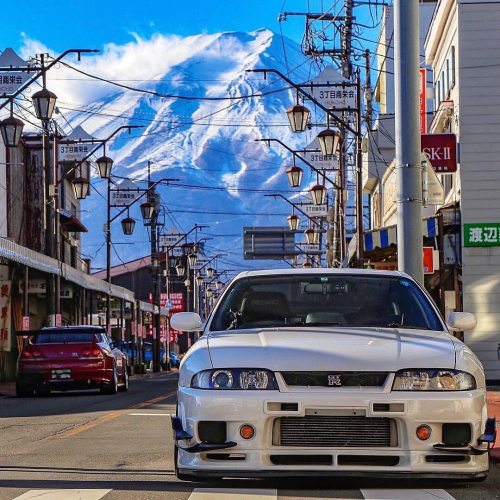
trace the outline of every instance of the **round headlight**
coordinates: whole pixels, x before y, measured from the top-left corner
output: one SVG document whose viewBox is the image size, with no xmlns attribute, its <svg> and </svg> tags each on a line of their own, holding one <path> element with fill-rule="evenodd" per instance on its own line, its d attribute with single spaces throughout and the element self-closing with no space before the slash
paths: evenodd
<svg viewBox="0 0 500 500">
<path fill-rule="evenodd" d="M 233 387 L 233 377 L 231 372 L 227 370 L 216 370 L 212 375 L 211 379 L 213 387 L 219 389 L 229 388 Z"/>
</svg>

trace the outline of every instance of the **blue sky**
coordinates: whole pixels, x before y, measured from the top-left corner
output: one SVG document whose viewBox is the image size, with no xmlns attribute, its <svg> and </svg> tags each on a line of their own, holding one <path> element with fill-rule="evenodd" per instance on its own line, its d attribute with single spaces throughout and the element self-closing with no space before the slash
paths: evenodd
<svg viewBox="0 0 500 500">
<path fill-rule="evenodd" d="M 44 0 L 22 0 L 16 3 L 7 2 L 3 5 L 2 26 L 0 33 L 0 49 L 11 47 L 17 50 L 22 46 L 25 37 L 41 41 L 53 50 L 61 52 L 68 48 L 101 48 L 108 43 L 121 44 L 131 41 L 134 33 L 143 38 L 149 38 L 155 33 L 187 35 L 225 31 L 252 31 L 264 27 L 280 33 L 278 15 L 280 11 L 306 11 L 308 2 L 304 0 L 191 0 L 187 1 L 169 0 Z M 292 17 L 282 24 L 284 35 L 300 42 L 304 27 L 303 17 Z M 319 0 L 310 0 L 311 9 L 320 8 L 323 2 Z"/>
</svg>

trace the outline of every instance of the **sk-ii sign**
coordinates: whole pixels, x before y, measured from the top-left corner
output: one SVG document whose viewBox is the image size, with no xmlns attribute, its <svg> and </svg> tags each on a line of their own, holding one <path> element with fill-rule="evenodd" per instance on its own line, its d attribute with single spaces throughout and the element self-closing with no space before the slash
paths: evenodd
<svg viewBox="0 0 500 500">
<path fill-rule="evenodd" d="M 423 134 L 421 137 L 421 152 L 426 155 L 436 173 L 449 173 L 456 172 L 457 168 L 457 144 L 455 134 Z"/>
</svg>

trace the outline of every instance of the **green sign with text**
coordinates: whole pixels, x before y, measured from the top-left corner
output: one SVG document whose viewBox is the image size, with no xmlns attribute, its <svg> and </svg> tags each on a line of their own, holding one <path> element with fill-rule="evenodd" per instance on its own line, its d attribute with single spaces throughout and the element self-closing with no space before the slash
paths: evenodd
<svg viewBox="0 0 500 500">
<path fill-rule="evenodd" d="M 500 246 L 500 223 L 493 222 L 489 223 L 464 223 L 463 227 L 464 247 L 477 247 Z"/>
</svg>

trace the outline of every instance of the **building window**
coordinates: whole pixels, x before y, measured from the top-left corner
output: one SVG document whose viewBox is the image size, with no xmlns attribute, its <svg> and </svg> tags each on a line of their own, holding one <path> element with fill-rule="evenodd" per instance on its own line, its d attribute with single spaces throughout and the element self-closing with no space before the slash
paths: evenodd
<svg viewBox="0 0 500 500">
<path fill-rule="evenodd" d="M 455 56 L 455 46 L 451 46 L 450 52 L 451 66 L 451 77 L 450 88 L 453 88 L 455 84 L 456 80 Z"/>
</svg>

